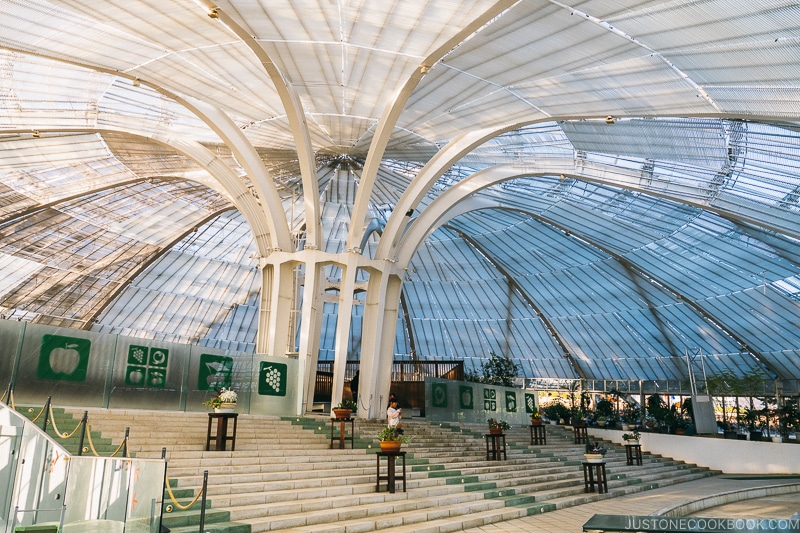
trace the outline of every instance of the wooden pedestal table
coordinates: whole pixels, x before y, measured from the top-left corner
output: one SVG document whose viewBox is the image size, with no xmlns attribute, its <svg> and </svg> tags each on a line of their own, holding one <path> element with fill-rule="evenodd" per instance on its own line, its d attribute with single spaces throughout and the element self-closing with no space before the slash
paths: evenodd
<svg viewBox="0 0 800 533">
<path fill-rule="evenodd" d="M 531 438 L 530 443 L 532 445 L 547 445 L 546 432 L 545 425 L 541 424 L 539 425 L 530 425 L 530 434 Z"/>
<path fill-rule="evenodd" d="M 205 450 L 209 452 L 212 439 L 212 421 L 216 420 L 216 431 L 214 435 L 215 451 L 225 451 L 227 441 L 231 441 L 232 446 L 230 451 L 235 451 L 235 446 L 237 426 L 238 413 L 208 413 L 208 417 L 207 438 Z M 228 420 L 233 419 L 233 431 L 232 435 L 228 436 Z"/>
<path fill-rule="evenodd" d="M 351 445 L 351 450 L 354 446 L 354 418 L 331 418 L 330 443 L 330 449 L 334 448 L 335 441 L 338 441 L 338 449 L 345 449 L 345 442 L 349 441 Z M 346 425 L 349 421 L 350 425 L 349 437 L 347 434 Z M 335 434 L 335 429 L 338 425 L 338 434 Z"/>
<path fill-rule="evenodd" d="M 594 486 L 597 484 L 599 494 L 608 493 L 607 479 L 606 474 L 606 462 L 583 462 L 584 492 L 594 492 Z"/>
<path fill-rule="evenodd" d="M 631 466 L 635 464 L 636 465 L 642 465 L 642 459 L 641 444 L 637 443 L 626 443 L 625 445 L 627 465 Z"/>
<path fill-rule="evenodd" d="M 505 434 L 501 433 L 497 434 L 488 433 L 484 435 L 486 443 L 486 460 L 496 460 L 507 459 Z"/>
<path fill-rule="evenodd" d="M 395 493 L 395 485 L 397 480 L 402 480 L 403 484 L 402 490 L 406 493 L 406 452 L 402 451 L 394 452 L 379 452 L 376 452 L 376 462 L 377 468 L 376 475 L 377 479 L 376 484 L 376 492 L 381 492 L 381 481 L 387 481 L 387 489 L 389 493 Z M 402 475 L 396 475 L 396 460 L 399 456 L 402 460 Z M 387 462 L 387 475 L 381 475 L 381 458 L 386 458 Z"/>
</svg>

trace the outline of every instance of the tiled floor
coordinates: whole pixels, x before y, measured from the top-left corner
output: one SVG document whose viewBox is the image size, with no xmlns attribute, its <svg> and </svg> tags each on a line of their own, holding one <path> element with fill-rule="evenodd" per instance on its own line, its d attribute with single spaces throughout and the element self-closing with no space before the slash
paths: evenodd
<svg viewBox="0 0 800 533">
<path fill-rule="evenodd" d="M 798 480 L 776 479 L 772 480 L 758 479 L 735 479 L 723 476 L 718 476 L 625 496 L 519 519 L 466 530 L 467 533 L 508 533 L 515 532 L 560 533 L 579 533 L 583 531 L 583 526 L 594 514 L 649 515 L 667 507 L 715 494 L 774 484 L 787 484 Z M 715 516 L 738 517 L 764 517 L 787 518 L 800 510 L 800 498 L 797 493 L 782 497 L 773 497 L 762 499 L 769 502 L 770 506 L 754 504 L 754 500 L 729 504 L 716 508 L 721 513 Z M 695 513 L 704 516 L 713 516 L 706 513 Z M 762 512 L 770 513 L 763 516 Z"/>
</svg>

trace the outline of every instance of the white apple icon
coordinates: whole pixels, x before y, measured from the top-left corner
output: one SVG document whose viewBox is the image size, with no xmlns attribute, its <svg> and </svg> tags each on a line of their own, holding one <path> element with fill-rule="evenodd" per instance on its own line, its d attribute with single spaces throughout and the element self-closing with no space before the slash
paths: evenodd
<svg viewBox="0 0 800 533">
<path fill-rule="evenodd" d="M 49 364 L 53 372 L 68 375 L 75 371 L 80 362 L 80 355 L 76 348 L 79 344 L 74 344 L 66 343 L 64 347 L 57 347 L 52 350 L 49 355 Z"/>
<path fill-rule="evenodd" d="M 135 369 L 129 373 L 128 378 L 129 382 L 134 385 L 138 385 L 144 381 L 144 373 L 139 369 Z"/>
</svg>

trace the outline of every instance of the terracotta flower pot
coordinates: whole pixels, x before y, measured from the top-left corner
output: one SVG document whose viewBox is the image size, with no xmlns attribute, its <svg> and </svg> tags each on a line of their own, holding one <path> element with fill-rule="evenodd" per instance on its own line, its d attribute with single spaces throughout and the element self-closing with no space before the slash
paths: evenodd
<svg viewBox="0 0 800 533">
<path fill-rule="evenodd" d="M 402 445 L 401 441 L 379 441 L 380 446 L 382 452 L 389 452 L 394 453 L 399 451 Z"/>
<path fill-rule="evenodd" d="M 343 419 L 350 418 L 352 411 L 349 409 L 333 409 L 334 414 L 336 419 Z"/>
<path fill-rule="evenodd" d="M 495 428 L 490 427 L 489 429 L 489 433 L 493 435 L 498 435 L 503 433 L 503 429 L 499 427 Z"/>
</svg>

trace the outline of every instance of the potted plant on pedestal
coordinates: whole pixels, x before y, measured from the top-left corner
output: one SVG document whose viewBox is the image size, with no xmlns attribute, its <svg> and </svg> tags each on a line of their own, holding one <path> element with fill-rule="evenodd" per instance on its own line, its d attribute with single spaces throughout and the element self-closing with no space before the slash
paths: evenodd
<svg viewBox="0 0 800 533">
<path fill-rule="evenodd" d="M 489 434 L 502 434 L 506 430 L 511 429 L 512 426 L 507 422 L 502 420 L 496 420 L 493 418 L 489 418 L 487 421 L 489 425 Z"/>
<path fill-rule="evenodd" d="M 218 394 L 202 404 L 205 406 L 214 409 L 214 413 L 231 413 L 235 411 L 235 408 L 238 401 L 238 395 L 234 390 L 223 387 L 216 393 Z"/>
<path fill-rule="evenodd" d="M 606 453 L 607 453 L 607 449 L 603 447 L 598 443 L 592 443 L 587 441 L 584 455 L 586 462 L 591 463 L 600 463 L 604 462 L 604 458 Z"/>
<path fill-rule="evenodd" d="M 530 418 L 531 425 L 537 426 L 542 424 L 542 420 L 541 415 L 539 412 L 538 407 L 534 406 Z"/>
<path fill-rule="evenodd" d="M 336 419 L 345 419 L 350 418 L 351 414 L 357 410 L 357 405 L 351 400 L 342 400 L 341 402 L 332 408 L 334 414 Z"/>
<path fill-rule="evenodd" d="M 386 427 L 379 432 L 377 436 L 380 446 L 382 452 L 398 452 L 400 449 L 402 444 L 406 444 L 411 442 L 412 437 L 403 435 L 400 429 L 393 427 Z"/>
<path fill-rule="evenodd" d="M 640 440 L 641 436 L 640 432 L 635 428 L 631 433 L 623 433 L 622 437 L 626 444 L 626 445 L 631 444 L 638 444 L 639 440 Z"/>
</svg>

